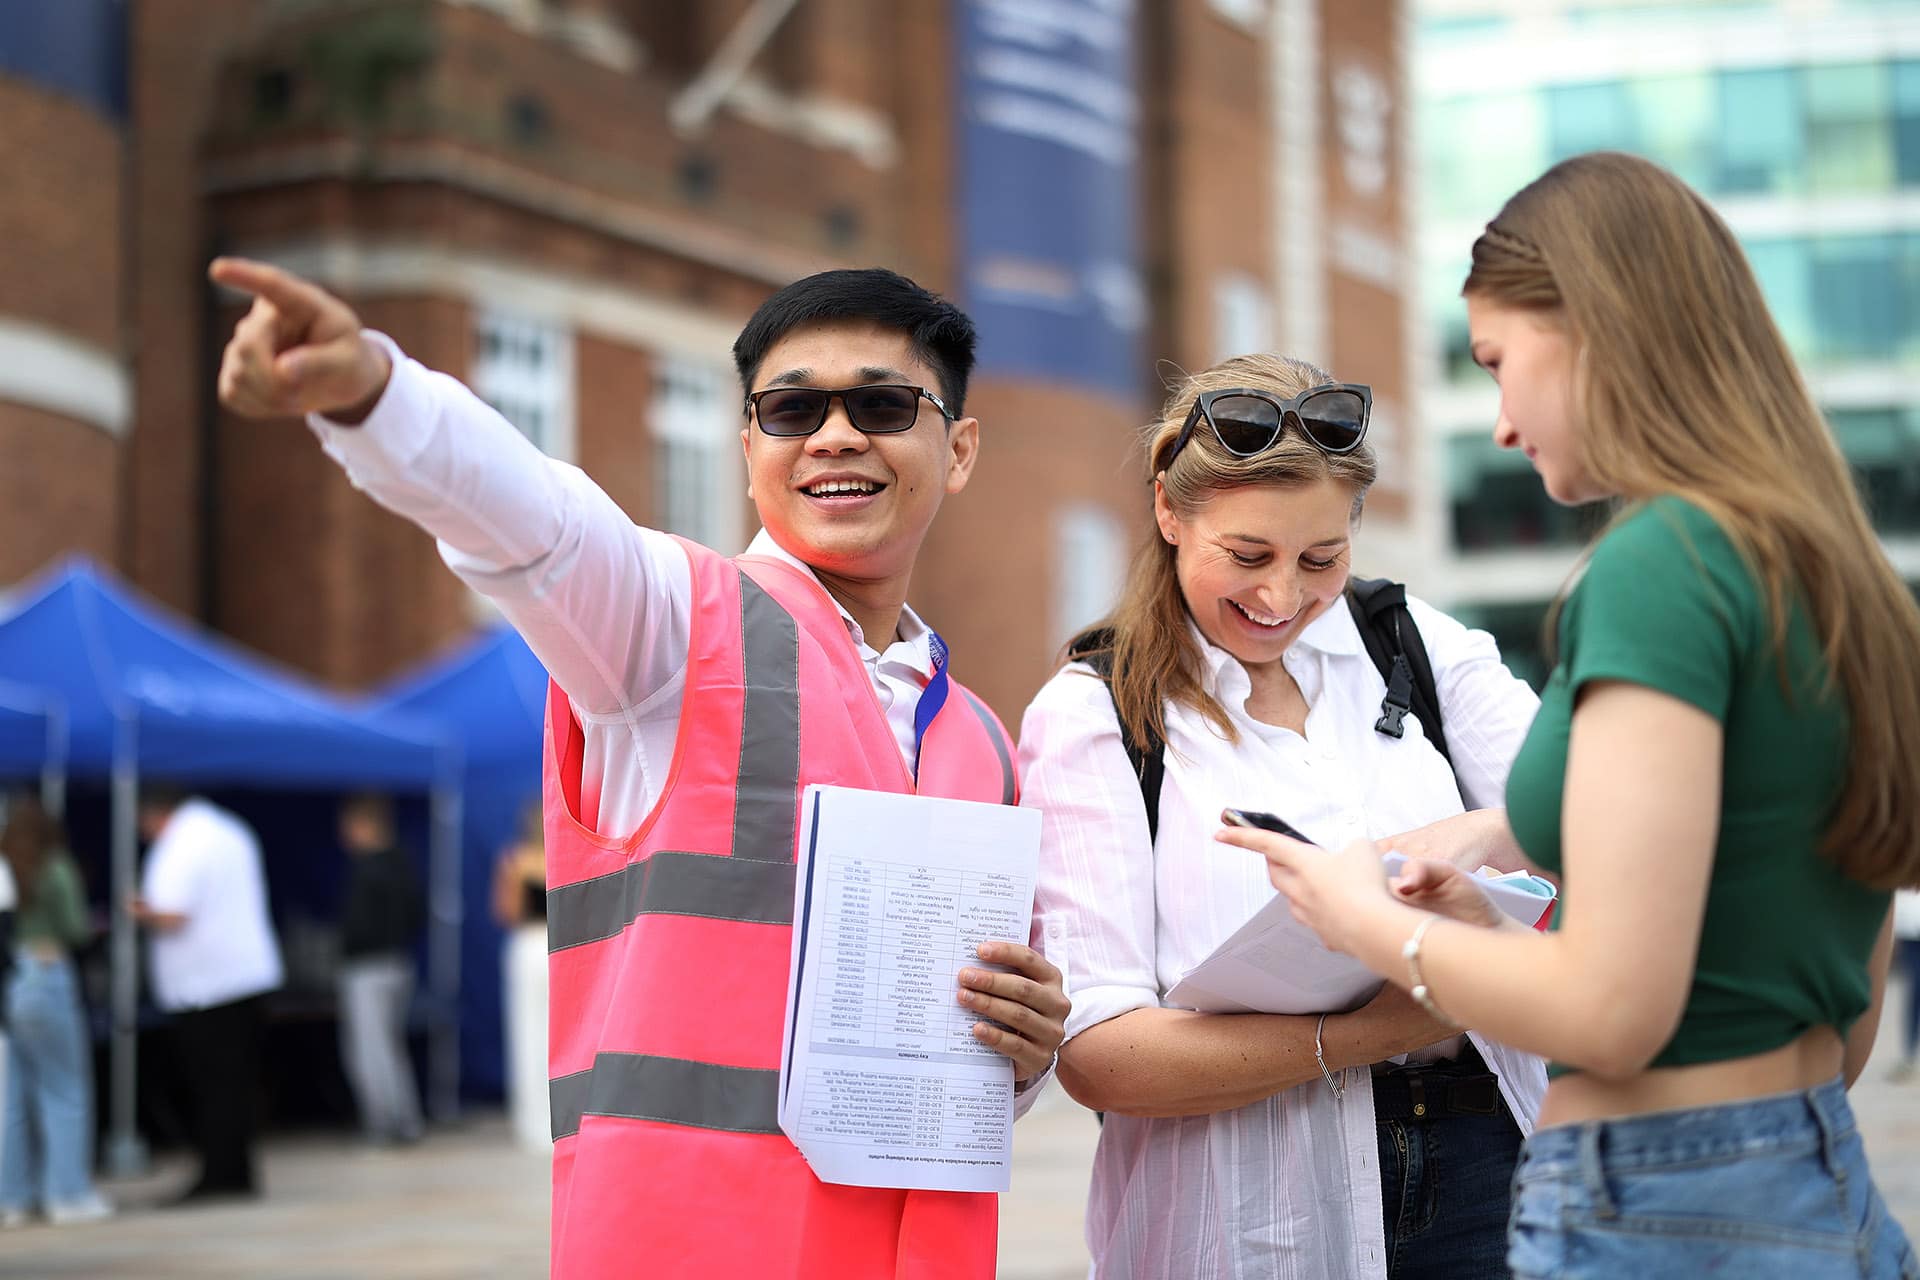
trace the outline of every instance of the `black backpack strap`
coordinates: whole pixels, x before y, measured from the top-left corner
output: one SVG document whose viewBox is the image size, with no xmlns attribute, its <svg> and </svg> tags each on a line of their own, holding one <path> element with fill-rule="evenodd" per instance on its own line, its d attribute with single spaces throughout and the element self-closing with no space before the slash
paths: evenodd
<svg viewBox="0 0 1920 1280">
<path fill-rule="evenodd" d="M 1122 725 L 1122 742 L 1140 785 L 1151 842 L 1156 844 L 1161 795 L 1165 772 L 1164 753 L 1166 744 L 1149 731 L 1149 741 L 1144 749 L 1133 742 Z M 1080 633 L 1068 643 L 1068 657 L 1092 668 L 1107 683 L 1111 695 L 1114 635 L 1110 628 L 1100 628 Z"/>
<path fill-rule="evenodd" d="M 1451 759 L 1444 732 L 1436 683 L 1426 647 L 1408 608 L 1404 586 L 1387 579 L 1352 579 L 1346 597 L 1368 654 L 1388 685 L 1375 730 L 1394 738 L 1403 737 L 1405 714 L 1414 711 L 1427 738 L 1451 768 Z"/>
</svg>

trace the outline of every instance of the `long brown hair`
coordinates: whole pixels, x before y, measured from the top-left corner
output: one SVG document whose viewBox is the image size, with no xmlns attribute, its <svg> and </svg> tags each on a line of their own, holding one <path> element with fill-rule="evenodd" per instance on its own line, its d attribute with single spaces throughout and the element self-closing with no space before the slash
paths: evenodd
<svg viewBox="0 0 1920 1280">
<path fill-rule="evenodd" d="M 1792 606 L 1803 601 L 1822 646 L 1830 683 L 1842 690 L 1852 723 L 1847 781 L 1824 834 L 1822 850 L 1847 876 L 1880 889 L 1920 882 L 1920 609 L 1882 552 L 1843 456 L 1799 374 L 1737 241 L 1707 202 L 1674 175 L 1644 159 L 1617 153 L 1593 153 L 1561 162 L 1513 197 L 1477 240 L 1463 293 L 1499 305 L 1525 309 L 1565 328 L 1578 351 L 1574 391 L 1581 458 L 1594 481 L 1632 505 L 1660 495 L 1678 495 L 1712 515 L 1751 567 L 1765 590 L 1773 646 L 1782 661 Z"/>
<path fill-rule="evenodd" d="M 7 798 L 6 821 L 0 832 L 0 855 L 9 865 L 15 883 L 20 906 L 27 906 L 36 895 L 40 879 L 47 863 L 64 841 L 58 825 L 32 793 L 23 791 L 14 793 Z"/>
<path fill-rule="evenodd" d="M 1248 459 L 1227 452 L 1204 424 L 1198 424 L 1189 442 L 1169 466 L 1167 458 L 1196 399 L 1205 392 L 1231 388 L 1263 390 L 1283 399 L 1334 380 L 1324 371 L 1306 362 L 1267 353 L 1233 357 L 1174 383 L 1158 417 L 1142 429 L 1140 441 L 1148 477 L 1160 479 L 1170 506 L 1183 520 L 1191 517 L 1221 491 L 1252 485 L 1301 488 L 1329 478 L 1351 490 L 1355 518 L 1376 475 L 1375 459 L 1369 444 L 1343 455 L 1327 455 L 1289 424 L 1273 446 Z M 1138 748 L 1166 740 L 1166 708 L 1170 703 L 1195 709 L 1229 742 L 1238 738 L 1227 713 L 1204 688 L 1202 654 L 1192 635 L 1189 615 L 1176 573 L 1176 552 L 1150 520 L 1117 607 L 1098 627 L 1111 630 L 1111 688 L 1123 734 Z"/>
</svg>

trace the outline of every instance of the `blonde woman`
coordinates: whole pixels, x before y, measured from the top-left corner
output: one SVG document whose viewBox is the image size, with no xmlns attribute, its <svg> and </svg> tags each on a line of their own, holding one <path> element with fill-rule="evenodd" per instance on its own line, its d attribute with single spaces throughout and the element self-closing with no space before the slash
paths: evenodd
<svg viewBox="0 0 1920 1280">
<path fill-rule="evenodd" d="M 503 979 L 509 1118 L 516 1137 L 526 1146 L 543 1151 L 552 1145 L 548 1090 L 548 942 L 546 912 L 546 863 L 540 806 L 528 805 L 517 839 L 501 852 L 496 862 L 492 901 L 494 920 L 508 933 L 503 958 Z"/>
<path fill-rule="evenodd" d="M 1354 531 L 1376 464 L 1365 438 L 1371 393 L 1297 360 L 1243 355 L 1177 385 L 1143 442 L 1156 517 L 1099 650 L 1063 667 L 1027 708 L 1020 740 L 1023 801 L 1044 813 L 1035 933 L 1073 1000 L 1057 1075 L 1074 1098 L 1105 1113 L 1086 1218 L 1087 1240 L 1100 1280 L 1473 1280 L 1503 1276 L 1508 1189 L 1516 1157 L 1546 1084 L 1542 1061 L 1439 1023 L 1391 985 L 1361 1007 L 1300 1015 L 1196 1012 L 1166 1005 L 1172 986 L 1275 896 L 1261 865 L 1209 840 L 1223 805 L 1274 811 L 1323 842 L 1383 836 L 1478 867 L 1499 815 L 1462 812 L 1462 802 L 1496 804 L 1538 699 L 1501 664 L 1493 641 L 1415 600 L 1408 607 L 1426 648 L 1454 767 L 1437 750 L 1435 729 L 1411 717 L 1396 737 L 1379 727 L 1385 685 L 1345 600 Z M 1151 816 L 1125 744 L 1163 743 L 1164 778 Z"/>
<path fill-rule="evenodd" d="M 1472 884 L 1439 864 L 1420 864 L 1426 912 L 1388 893 L 1374 846 L 1359 842 L 1336 856 L 1254 832 L 1218 836 L 1266 855 L 1274 883 L 1329 945 L 1355 955 L 1430 1010 L 1554 1059 L 1554 1079 L 1517 1175 L 1509 1260 L 1516 1277 L 1719 1275 L 1804 1279 L 1920 1276 L 1914 1254 L 1875 1189 L 1845 1092 L 1871 1049 L 1890 955 L 1891 890 L 1920 878 L 1920 610 L 1881 552 L 1832 435 L 1815 409 L 1734 237 L 1705 201 L 1666 171 L 1629 155 L 1593 154 L 1565 161 L 1513 197 L 1476 242 L 1465 288 L 1474 355 L 1501 388 L 1496 442 L 1527 453 L 1553 500 L 1622 503 L 1553 620 L 1557 664 L 1507 790 L 1510 837 L 1534 862 L 1565 876 L 1560 929 L 1546 936 L 1501 925 Z"/>
</svg>

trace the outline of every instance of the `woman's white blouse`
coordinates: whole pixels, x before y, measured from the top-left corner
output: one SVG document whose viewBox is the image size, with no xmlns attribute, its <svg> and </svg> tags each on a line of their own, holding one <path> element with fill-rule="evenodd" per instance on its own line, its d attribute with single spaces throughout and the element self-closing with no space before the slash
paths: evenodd
<svg viewBox="0 0 1920 1280">
<path fill-rule="evenodd" d="M 1067 1036 L 1134 1009 L 1159 1006 L 1166 991 L 1274 896 L 1262 858 L 1211 839 L 1224 806 L 1274 811 L 1324 847 L 1389 836 L 1462 811 L 1461 788 L 1474 808 L 1503 805 L 1507 774 L 1538 706 L 1537 696 L 1502 665 L 1493 640 L 1416 600 L 1408 601 L 1433 666 L 1445 732 L 1460 783 L 1410 715 L 1398 741 L 1374 731 L 1385 687 L 1347 608 L 1335 605 L 1308 626 L 1283 659 L 1309 705 L 1305 737 L 1246 715 L 1249 677 L 1236 659 L 1201 640 L 1207 689 L 1229 712 L 1241 742 L 1228 744 L 1195 712 L 1170 707 L 1157 849 L 1150 844 L 1143 801 L 1106 686 L 1081 664 L 1069 664 L 1044 686 L 1026 711 L 1019 740 L 1023 802 L 1044 815 L 1033 935 L 1063 973 L 1073 1005 Z M 1107 1116 L 1096 1157 L 1086 1228 L 1097 1277 L 1385 1280 L 1379 1169 L 1369 1070 L 1344 1071 L 1344 1102 L 1318 1080 L 1241 1108 L 1185 1119 Z M 1475 1037 L 1524 1133 L 1530 1131 L 1547 1083 L 1542 1060 Z"/>
</svg>

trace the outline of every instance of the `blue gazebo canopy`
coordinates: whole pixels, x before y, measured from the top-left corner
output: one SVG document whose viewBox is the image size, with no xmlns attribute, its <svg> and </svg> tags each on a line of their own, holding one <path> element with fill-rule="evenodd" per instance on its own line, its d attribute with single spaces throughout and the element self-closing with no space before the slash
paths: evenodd
<svg viewBox="0 0 1920 1280">
<path fill-rule="evenodd" d="M 389 713 L 357 709 L 296 674 L 276 668 L 146 601 L 83 559 L 74 558 L 0 602 L 0 668 L 10 681 L 41 691 L 65 711 L 68 767 L 74 775 L 106 775 L 119 763 L 151 776 L 184 782 L 318 789 L 361 785 L 424 790 L 457 771 L 455 749 L 439 727 Z"/>
</svg>

